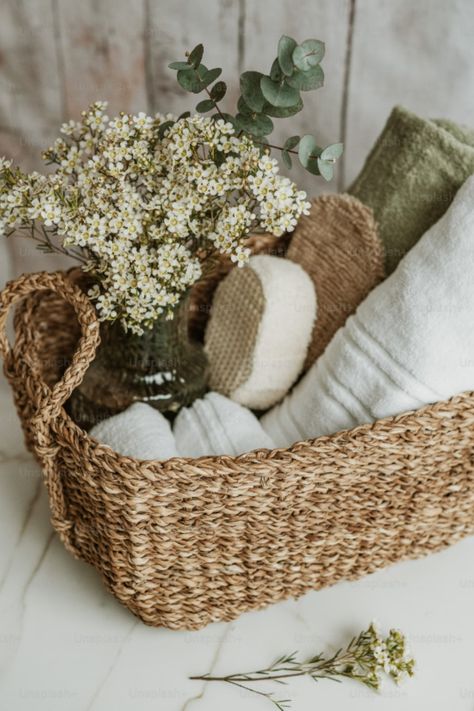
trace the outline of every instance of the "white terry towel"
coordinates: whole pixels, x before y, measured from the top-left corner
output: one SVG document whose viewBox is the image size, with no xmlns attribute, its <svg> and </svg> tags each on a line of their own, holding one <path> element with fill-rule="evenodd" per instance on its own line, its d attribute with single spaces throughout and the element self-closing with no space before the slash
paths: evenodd
<svg viewBox="0 0 474 711">
<path fill-rule="evenodd" d="M 420 407 L 474 389 L 474 175 L 462 185 L 446 214 L 431 227 L 400 263 L 396 270 L 388 279 L 373 290 L 335 336 L 323 354 L 285 400 L 262 417 L 262 426 L 278 446 L 288 446 L 294 442 L 336 432 Z"/>
<path fill-rule="evenodd" d="M 274 449 L 273 441 L 263 430 L 258 420 L 251 411 L 220 394 L 213 392 L 207 394 L 201 399 L 196 400 L 190 408 L 184 408 L 178 413 L 174 425 L 174 433 L 178 450 L 182 456 L 191 457 L 228 454 L 234 456 L 260 448 Z"/>
<path fill-rule="evenodd" d="M 131 405 L 124 411 L 100 422 L 91 429 L 89 434 L 100 442 L 110 447 L 119 454 L 145 460 L 164 460 L 178 456 L 175 440 L 168 420 L 159 412 L 145 403 L 138 402 Z"/>
</svg>

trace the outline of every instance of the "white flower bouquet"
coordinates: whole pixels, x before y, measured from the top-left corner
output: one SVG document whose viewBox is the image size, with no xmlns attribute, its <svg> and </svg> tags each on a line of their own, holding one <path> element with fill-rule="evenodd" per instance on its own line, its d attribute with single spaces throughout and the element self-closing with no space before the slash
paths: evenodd
<svg viewBox="0 0 474 711">
<path fill-rule="evenodd" d="M 269 156 L 271 149 L 265 137 L 274 129 L 271 117 L 283 118 L 294 114 L 304 106 L 299 92 L 319 88 L 324 80 L 320 62 L 324 54 L 324 43 L 308 39 L 300 45 L 283 35 L 269 77 L 257 72 L 244 72 L 240 78 L 241 92 L 236 116 L 223 112 L 218 104 L 226 94 L 226 85 L 220 80 L 211 87 L 222 71 L 218 68 L 209 70 L 202 63 L 202 44 L 186 55 L 186 61 L 171 63 L 181 86 L 194 94 L 204 90 L 209 97 L 197 105 L 198 112 L 216 112 L 209 117 L 187 113 L 178 118 L 169 115 L 121 114 L 111 119 L 106 114 L 107 103 L 98 101 L 83 112 L 80 121 L 70 121 L 61 127 L 62 136 L 44 154 L 45 161 L 55 169 L 51 172 L 26 174 L 5 159 L 0 159 L 0 235 L 24 234 L 37 241 L 40 249 L 60 252 L 76 259 L 96 280 L 90 292 L 101 320 L 119 320 L 124 328 L 140 335 L 163 313 L 170 317 L 185 292 L 201 277 L 204 262 L 214 253 L 226 254 L 238 265 L 245 264 L 250 252 L 245 242 L 252 232 L 265 231 L 277 236 L 294 229 L 301 214 L 309 210 L 306 194 L 287 178 L 279 175 L 278 162 Z M 280 149 L 284 163 L 289 167 L 294 153 L 308 170 L 330 179 L 334 162 L 343 149 L 339 143 L 320 150 L 312 136 L 291 136 Z"/>
<path fill-rule="evenodd" d="M 0 172 L 0 228 L 7 236 L 19 230 L 38 240 L 43 247 L 55 249 L 55 236 L 60 237 L 60 250 L 80 260 L 84 268 L 97 278 L 97 284 L 90 292 L 102 320 L 120 319 L 124 327 L 138 333 L 150 325 L 165 311 L 170 314 L 182 295 L 201 275 L 201 263 L 213 250 L 228 255 L 240 266 L 247 260 L 250 251 L 244 242 L 251 231 L 264 230 L 278 236 L 294 228 L 300 215 L 309 209 L 305 194 L 287 178 L 278 175 L 278 162 L 262 152 L 247 135 L 237 135 L 231 123 L 201 116 L 186 117 L 174 122 L 161 137 L 160 128 L 171 116 L 123 115 L 108 119 L 105 102 L 95 102 L 82 116 L 80 122 L 70 121 L 61 128 L 63 135 L 43 154 L 46 161 L 55 166 L 54 172 L 46 175 L 24 173 L 3 159 Z"/>
<path fill-rule="evenodd" d="M 195 115 L 147 114 L 107 116 L 107 104 L 99 100 L 83 111 L 79 121 L 70 120 L 61 127 L 61 135 L 43 155 L 49 170 L 27 174 L 6 159 L 0 160 L 0 236 L 22 235 L 35 240 L 40 249 L 74 257 L 88 276 L 86 288 L 102 323 L 102 343 L 95 360 L 69 402 L 71 416 L 85 428 L 139 400 L 169 413 L 205 393 L 208 363 L 202 345 L 190 340 L 187 324 L 187 296 L 195 283 L 210 272 L 221 255 L 241 267 L 249 259 L 248 237 L 259 231 L 279 237 L 295 228 L 300 216 L 310 211 L 306 196 L 288 177 L 280 176 L 278 162 L 271 155 L 272 150 L 280 151 L 284 165 L 290 168 L 294 154 L 308 171 L 329 180 L 342 149 L 341 143 L 319 148 L 311 135 L 289 137 L 282 147 L 267 142 L 275 119 L 292 116 L 303 108 L 301 93 L 320 87 L 324 81 L 320 62 L 324 54 L 324 43 L 310 39 L 299 45 L 291 38 L 282 36 L 269 76 L 253 71 L 242 73 L 236 115 L 229 114 L 219 106 L 227 91 L 219 68 L 209 69 L 202 63 L 203 47 L 199 45 L 181 62 L 170 63 L 180 85 L 190 93 L 206 92 L 207 98 L 197 104 Z"/>
</svg>

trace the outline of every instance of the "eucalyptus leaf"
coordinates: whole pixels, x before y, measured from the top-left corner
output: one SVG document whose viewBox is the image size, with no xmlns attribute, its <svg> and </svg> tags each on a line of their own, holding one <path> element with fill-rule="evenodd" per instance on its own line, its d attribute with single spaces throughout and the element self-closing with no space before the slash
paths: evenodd
<svg viewBox="0 0 474 711">
<path fill-rule="evenodd" d="M 277 118 L 286 118 L 294 115 L 302 110 L 303 106 L 303 102 L 300 96 L 297 103 L 293 106 L 287 107 L 277 107 L 273 106 L 267 102 L 263 106 L 262 112 L 272 117 Z"/>
<path fill-rule="evenodd" d="M 281 157 L 283 162 L 286 167 L 290 169 L 292 166 L 292 161 L 289 153 L 285 150 L 284 149 L 281 153 Z"/>
<path fill-rule="evenodd" d="M 269 76 L 263 76 L 260 83 L 261 89 L 264 96 L 267 101 L 274 106 L 281 107 L 289 107 L 295 105 L 300 97 L 298 91 L 285 83 L 273 82 Z"/>
<path fill-rule="evenodd" d="M 238 98 L 237 107 L 238 112 L 248 116 L 254 114 L 252 113 L 256 113 L 247 105 L 242 96 Z M 265 111 L 263 111 L 263 113 L 268 113 Z"/>
<path fill-rule="evenodd" d="M 215 102 L 211 100 L 207 99 L 205 99 L 197 104 L 196 109 L 199 113 L 205 113 L 215 109 Z"/>
<path fill-rule="evenodd" d="M 177 61 L 169 64 L 168 67 L 174 70 L 186 70 L 191 68 L 189 63 L 187 62 Z"/>
<path fill-rule="evenodd" d="M 295 136 L 289 137 L 285 142 L 283 148 L 286 150 L 291 150 L 295 148 L 298 144 L 300 140 L 300 136 L 296 135 Z"/>
<path fill-rule="evenodd" d="M 296 70 L 291 77 L 286 77 L 286 83 L 290 86 L 301 91 L 308 91 L 320 88 L 324 83 L 324 73 L 320 65 L 313 67 L 306 71 Z"/>
<path fill-rule="evenodd" d="M 321 158 L 317 158 L 317 164 L 319 172 L 326 181 L 330 181 L 332 179 L 334 172 L 334 163 L 329 161 L 321 160 Z"/>
<path fill-rule="evenodd" d="M 178 116 L 178 120 L 183 119 L 189 118 L 191 115 L 190 111 L 185 111 Z"/>
<path fill-rule="evenodd" d="M 319 161 L 311 159 L 309 162 L 306 166 L 304 166 L 306 170 L 312 174 L 317 176 L 321 174 L 319 169 L 318 162 Z"/>
<path fill-rule="evenodd" d="M 270 73 L 270 78 L 274 81 L 280 82 L 283 77 L 283 73 L 280 66 L 278 59 L 275 59 L 272 65 Z"/>
<path fill-rule="evenodd" d="M 264 136 L 270 134 L 273 129 L 273 123 L 269 117 L 262 114 L 253 114 L 250 116 L 242 114 L 237 114 L 236 119 L 236 123 L 237 127 L 255 136 Z"/>
<path fill-rule="evenodd" d="M 325 44 L 319 40 L 314 39 L 304 40 L 302 44 L 295 47 L 292 54 L 292 59 L 297 68 L 303 71 L 305 71 L 319 64 L 323 57 L 325 52 Z"/>
<path fill-rule="evenodd" d="M 202 44 L 198 44 L 190 53 L 188 57 L 188 62 L 196 69 L 198 68 L 201 62 L 203 56 L 204 48 Z"/>
<path fill-rule="evenodd" d="M 174 121 L 170 120 L 166 121 L 158 127 L 158 136 L 162 139 L 167 130 L 173 126 L 174 125 Z"/>
<path fill-rule="evenodd" d="M 203 90 L 203 78 L 208 72 L 207 68 L 202 64 L 196 69 L 190 68 L 186 70 L 180 70 L 177 74 L 177 80 L 181 87 L 187 91 L 194 93 L 198 93 Z"/>
<path fill-rule="evenodd" d="M 299 160 L 303 166 L 310 172 L 316 174 L 320 173 L 317 160 L 321 154 L 322 150 L 317 144 L 314 138 L 311 134 L 306 134 L 300 139 L 298 151 Z"/>
<path fill-rule="evenodd" d="M 240 78 L 240 87 L 242 96 L 249 107 L 256 112 L 261 112 L 265 102 L 265 98 L 262 92 L 260 84 L 263 74 L 259 72 L 251 71 L 247 71 L 242 74 Z"/>
<path fill-rule="evenodd" d="M 203 88 L 207 87 L 212 83 L 220 76 L 222 72 L 222 68 L 216 68 L 209 70 L 204 74 L 202 78 Z"/>
<path fill-rule="evenodd" d="M 283 34 L 279 41 L 278 48 L 278 61 L 282 71 L 285 75 L 290 76 L 294 69 L 294 65 L 292 56 L 297 44 L 295 40 Z"/>
<path fill-rule="evenodd" d="M 210 96 L 213 101 L 219 101 L 223 99 L 226 93 L 227 89 L 226 82 L 220 81 L 214 85 L 210 91 Z"/>
<path fill-rule="evenodd" d="M 335 162 L 339 158 L 340 158 L 343 152 L 343 143 L 336 143 L 328 146 L 322 151 L 320 158 L 329 162 Z"/>
</svg>

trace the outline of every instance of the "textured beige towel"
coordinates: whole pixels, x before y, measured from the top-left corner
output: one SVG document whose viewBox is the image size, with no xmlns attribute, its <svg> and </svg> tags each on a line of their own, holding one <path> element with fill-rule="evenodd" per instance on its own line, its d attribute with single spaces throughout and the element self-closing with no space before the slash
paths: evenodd
<svg viewBox="0 0 474 711">
<path fill-rule="evenodd" d="M 376 284 L 382 280 L 384 275 L 383 260 L 383 247 L 378 237 L 372 211 L 355 198 L 348 195 L 325 195 L 313 200 L 310 215 L 301 217 L 288 249 L 287 257 L 301 265 L 311 277 L 315 286 L 318 306 L 318 312 L 306 358 L 304 370 L 308 369 L 324 350 L 332 337 Z"/>
</svg>

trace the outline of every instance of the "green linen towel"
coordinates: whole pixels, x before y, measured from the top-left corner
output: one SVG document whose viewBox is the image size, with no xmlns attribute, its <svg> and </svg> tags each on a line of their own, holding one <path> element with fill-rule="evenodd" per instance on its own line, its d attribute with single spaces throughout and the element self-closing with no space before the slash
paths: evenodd
<svg viewBox="0 0 474 711">
<path fill-rule="evenodd" d="M 348 191 L 372 209 L 379 227 L 379 233 L 385 249 L 385 265 L 387 274 L 393 272 L 402 257 L 413 246 L 429 227 L 445 213 L 460 186 L 474 171 L 474 131 L 447 120 L 425 120 L 401 107 L 394 107 L 382 132 L 368 156 L 361 172 Z"/>
</svg>

